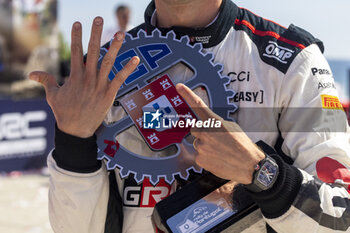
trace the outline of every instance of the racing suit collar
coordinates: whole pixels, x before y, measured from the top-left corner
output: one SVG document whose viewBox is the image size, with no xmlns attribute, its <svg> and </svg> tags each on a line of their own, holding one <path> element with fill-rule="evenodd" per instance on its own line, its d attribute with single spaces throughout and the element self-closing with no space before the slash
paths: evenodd
<svg viewBox="0 0 350 233">
<path fill-rule="evenodd" d="M 168 28 L 157 28 L 164 34 L 171 30 L 173 30 L 178 38 L 182 36 L 189 35 L 191 43 L 195 43 L 199 42 L 202 43 L 203 47 L 206 48 L 212 47 L 220 43 L 225 37 L 228 32 L 232 26 L 238 14 L 238 7 L 234 3 L 229 0 L 223 0 L 219 10 L 219 14 L 214 22 L 208 26 L 204 28 L 195 28 L 181 27 L 175 26 Z M 149 34 L 152 31 L 156 28 L 152 23 L 154 23 L 154 17 L 152 18 L 155 11 L 155 4 L 153 0 L 146 9 L 145 13 L 145 17 L 146 29 Z"/>
</svg>

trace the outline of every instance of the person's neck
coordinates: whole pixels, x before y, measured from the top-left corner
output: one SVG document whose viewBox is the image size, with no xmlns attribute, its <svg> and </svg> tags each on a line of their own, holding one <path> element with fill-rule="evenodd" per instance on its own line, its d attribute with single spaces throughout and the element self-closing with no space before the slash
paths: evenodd
<svg viewBox="0 0 350 233">
<path fill-rule="evenodd" d="M 206 26 L 212 22 L 218 14 L 219 10 L 222 0 L 180 0 L 172 2 L 168 0 L 155 0 L 155 3 L 157 11 L 157 26 L 167 28 L 174 26 L 178 26 L 196 28 L 202 28 Z"/>
</svg>

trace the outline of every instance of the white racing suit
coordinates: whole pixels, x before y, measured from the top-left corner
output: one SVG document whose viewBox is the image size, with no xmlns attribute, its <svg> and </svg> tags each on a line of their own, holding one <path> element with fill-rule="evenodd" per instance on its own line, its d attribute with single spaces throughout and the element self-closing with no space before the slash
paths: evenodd
<svg viewBox="0 0 350 233">
<path fill-rule="evenodd" d="M 248 232 L 350 232 L 350 202 L 349 198 L 350 166 L 349 126 L 338 99 L 331 70 L 322 54 L 323 44 L 307 32 L 293 25 L 286 28 L 255 15 L 247 10 L 239 8 L 229 0 L 224 0 L 218 16 L 214 22 L 204 29 L 193 29 L 177 27 L 170 28 L 179 36 L 188 35 L 193 42 L 201 42 L 205 50 L 214 53 L 214 63 L 224 64 L 223 74 L 231 78 L 229 86 L 236 94 L 232 100 L 240 109 L 233 116 L 241 127 L 254 142 L 261 140 L 275 148 L 279 155 L 274 157 L 278 164 L 280 172 L 277 181 L 271 189 L 260 193 L 251 193 L 251 196 L 260 208 L 260 220 L 243 231 Z M 155 188 L 166 192 L 145 192 L 150 185 L 147 179 L 139 186 L 130 178 L 122 180 L 117 171 L 107 171 L 103 162 L 96 160 L 96 137 L 85 139 L 77 138 L 66 134 L 56 129 L 56 149 L 47 157 L 50 174 L 49 209 L 51 225 L 56 233 L 149 232 L 153 231 L 150 218 L 155 203 L 176 190 L 162 180 Z M 132 129 L 117 138 L 120 144 L 134 152 L 148 156 L 162 156 L 164 153 L 150 151 L 136 130 Z M 150 33 L 156 24 L 156 13 L 153 1 L 145 11 L 145 23 L 129 32 L 134 35 L 140 28 Z M 182 82 L 192 76 L 187 68 L 177 65 L 167 72 L 174 83 Z M 113 106 L 106 118 L 106 122 L 113 122 L 121 118 L 124 113 L 120 106 Z M 200 90 L 195 90 L 203 99 L 206 95 Z M 160 29 L 164 34 L 171 29 Z"/>
</svg>

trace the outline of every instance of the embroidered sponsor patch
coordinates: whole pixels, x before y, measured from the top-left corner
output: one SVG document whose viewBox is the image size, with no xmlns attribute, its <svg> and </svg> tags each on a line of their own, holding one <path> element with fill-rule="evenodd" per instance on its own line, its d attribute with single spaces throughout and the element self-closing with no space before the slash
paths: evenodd
<svg viewBox="0 0 350 233">
<path fill-rule="evenodd" d="M 343 110 L 343 107 L 338 97 L 337 96 L 325 95 L 321 95 L 322 103 L 322 107 L 325 109 L 334 109 Z"/>
<path fill-rule="evenodd" d="M 151 185 L 149 178 L 145 178 L 141 184 L 137 184 L 137 182 L 133 178 L 129 177 L 125 179 L 124 184 L 123 202 L 124 206 L 133 207 L 154 207 L 157 203 L 165 198 L 170 195 L 171 191 L 171 187 L 162 177 L 159 182 L 156 186 Z"/>
<path fill-rule="evenodd" d="M 266 47 L 263 56 L 270 58 L 272 58 L 284 64 L 286 64 L 290 61 L 289 60 L 293 55 L 295 51 L 292 50 L 285 47 L 283 47 L 279 45 L 275 42 L 273 41 L 269 41 L 269 43 Z"/>
</svg>

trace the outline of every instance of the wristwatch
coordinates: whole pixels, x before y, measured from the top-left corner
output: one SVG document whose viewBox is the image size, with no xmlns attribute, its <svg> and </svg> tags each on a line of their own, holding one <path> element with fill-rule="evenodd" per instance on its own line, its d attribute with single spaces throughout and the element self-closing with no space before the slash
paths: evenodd
<svg viewBox="0 0 350 233">
<path fill-rule="evenodd" d="M 244 184 L 245 188 L 253 192 L 259 192 L 264 191 L 272 187 L 276 181 L 279 173 L 279 169 L 278 165 L 274 159 L 268 155 L 266 155 L 265 159 L 262 160 L 256 165 L 255 170 L 253 174 L 253 179 L 251 184 L 245 185 Z"/>
</svg>

